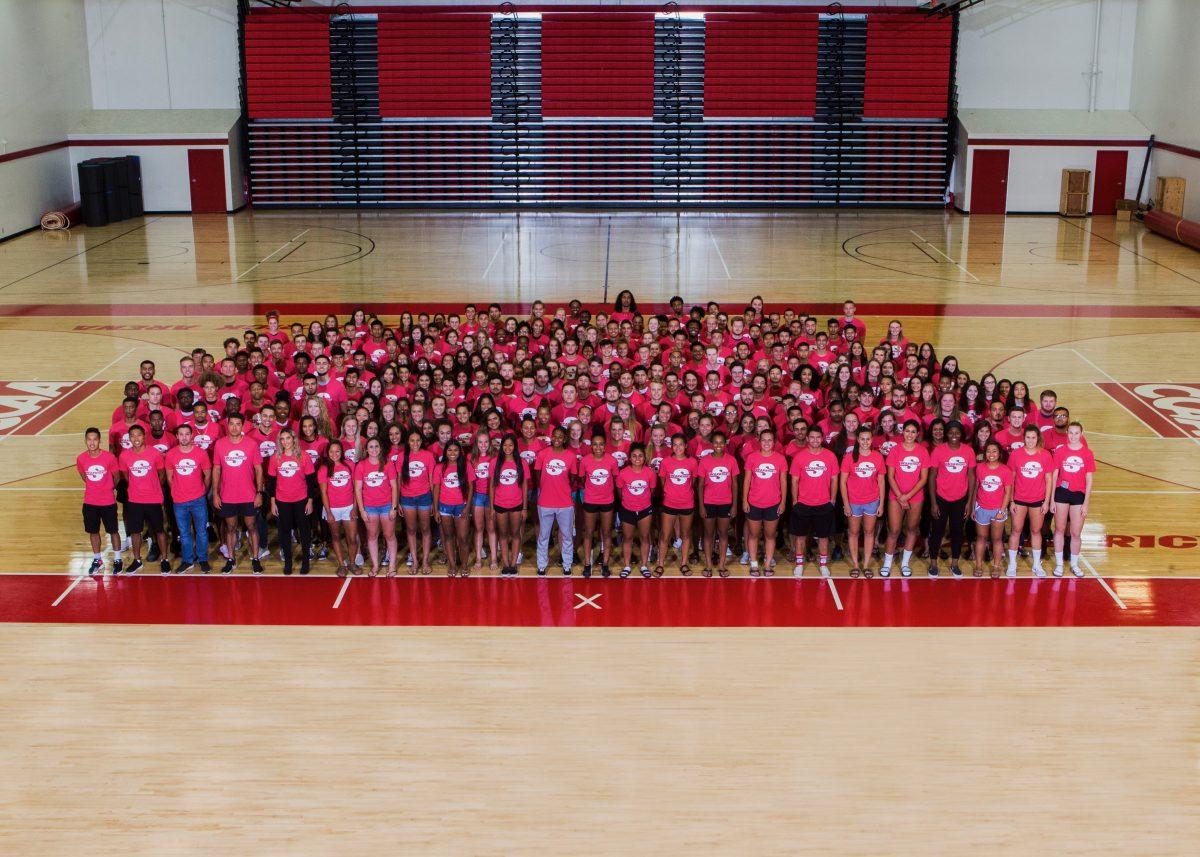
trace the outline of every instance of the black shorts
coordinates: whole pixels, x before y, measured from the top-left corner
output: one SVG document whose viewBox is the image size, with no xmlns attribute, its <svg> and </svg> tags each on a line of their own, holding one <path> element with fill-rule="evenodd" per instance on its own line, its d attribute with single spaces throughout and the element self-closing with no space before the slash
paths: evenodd
<svg viewBox="0 0 1200 857">
<path fill-rule="evenodd" d="M 1057 504 L 1066 504 L 1072 506 L 1078 506 L 1083 504 L 1085 500 L 1085 493 L 1081 491 L 1073 491 L 1061 486 L 1056 486 L 1054 494 L 1054 502 Z"/>
<path fill-rule="evenodd" d="M 586 501 L 582 503 L 582 510 L 590 514 L 603 513 L 610 513 L 614 511 L 616 507 L 615 501 L 607 503 L 590 503 Z"/>
<path fill-rule="evenodd" d="M 162 533 L 163 529 L 163 509 L 161 503 L 144 503 L 128 502 L 125 507 L 125 521 L 127 533 L 140 535 L 144 528 L 148 527 L 152 534 Z"/>
<path fill-rule="evenodd" d="M 790 521 L 790 528 L 792 536 L 827 538 L 833 534 L 835 525 L 833 510 L 833 504 L 828 503 L 817 506 L 812 506 L 799 503 L 792 506 Z"/>
<path fill-rule="evenodd" d="M 732 503 L 718 504 L 704 503 L 705 517 L 716 519 L 727 519 L 731 517 L 732 507 Z"/>
<path fill-rule="evenodd" d="M 618 513 L 621 524 L 626 525 L 635 526 L 637 523 L 651 515 L 653 511 L 653 507 L 651 506 L 639 511 L 630 511 L 622 507 Z"/>
<path fill-rule="evenodd" d="M 679 516 L 685 516 L 694 514 L 695 508 L 680 509 L 671 507 L 663 506 L 660 511 L 664 514 Z"/>
<path fill-rule="evenodd" d="M 746 514 L 746 518 L 751 521 L 768 522 L 778 520 L 780 515 L 779 509 L 777 505 L 772 505 L 768 507 L 760 507 L 749 505 Z"/>
<path fill-rule="evenodd" d="M 1041 506 L 1043 501 L 1042 500 L 1030 501 L 1023 501 L 1014 499 L 1013 501 L 1016 505 L 1031 508 L 1037 508 Z"/>
<path fill-rule="evenodd" d="M 256 517 L 258 511 L 252 502 L 236 503 L 223 502 L 220 511 L 221 517 L 226 519 L 241 518 L 251 518 Z"/>
<path fill-rule="evenodd" d="M 495 506 L 494 509 L 495 513 L 502 514 L 520 512 L 524 510 L 524 506 L 519 505 L 513 507 Z"/>
<path fill-rule="evenodd" d="M 117 504 L 113 504 L 105 506 L 101 506 L 83 503 L 82 510 L 85 532 L 90 535 L 99 534 L 102 523 L 106 532 L 111 535 L 118 533 L 118 527 Z"/>
</svg>

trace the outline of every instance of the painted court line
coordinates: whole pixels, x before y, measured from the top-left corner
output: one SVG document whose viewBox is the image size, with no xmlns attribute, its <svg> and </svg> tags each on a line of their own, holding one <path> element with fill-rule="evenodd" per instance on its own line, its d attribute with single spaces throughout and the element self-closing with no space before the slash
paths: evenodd
<svg viewBox="0 0 1200 857">
<path fill-rule="evenodd" d="M 1086 557 L 1080 555 L 1081 560 L 1091 573 L 1112 598 L 1117 605 L 1123 610 L 1127 609 L 1126 605 L 1103 577 L 1099 576 L 1094 567 Z"/>
<path fill-rule="evenodd" d="M 106 364 L 84 380 L 87 381 L 91 381 L 106 370 L 133 353 L 140 346 L 134 346 L 129 349 L 118 357 Z"/>
<path fill-rule="evenodd" d="M 836 607 L 838 611 L 843 611 L 844 608 L 834 581 L 832 578 L 825 578 L 826 582 L 831 593 Z"/>
<path fill-rule="evenodd" d="M 81 575 L 74 578 L 71 583 L 58 597 L 51 605 L 53 607 L 57 607 L 85 577 Z"/>
<path fill-rule="evenodd" d="M 909 231 L 921 241 L 949 262 L 954 265 L 969 276 L 976 282 L 980 282 L 979 278 L 974 275 L 970 271 L 950 257 L 926 239 L 911 229 Z"/>
<path fill-rule="evenodd" d="M 484 270 L 479 280 L 486 280 L 487 277 L 493 265 L 503 249 L 509 233 L 505 232 L 502 236 L 500 242 Z"/>
<path fill-rule="evenodd" d="M 712 243 L 724 270 L 725 275 L 728 280 L 732 280 L 733 279 L 731 275 L 724 256 L 713 234 L 709 231 L 709 236 Z"/>
<path fill-rule="evenodd" d="M 351 576 L 347 576 L 344 581 L 334 602 L 332 609 L 338 610 L 350 585 L 353 579 Z"/>
</svg>

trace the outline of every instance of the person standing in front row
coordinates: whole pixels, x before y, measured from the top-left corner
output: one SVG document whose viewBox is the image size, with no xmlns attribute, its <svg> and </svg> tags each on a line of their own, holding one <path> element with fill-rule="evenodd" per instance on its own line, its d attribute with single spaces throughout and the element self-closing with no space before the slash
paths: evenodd
<svg viewBox="0 0 1200 857">
<path fill-rule="evenodd" d="M 116 575 L 122 572 L 122 542 L 119 531 L 115 487 L 119 472 L 119 464 L 112 452 L 102 448 L 103 441 L 100 430 L 94 426 L 85 431 L 85 450 L 76 458 L 76 468 L 84 482 L 83 513 L 85 531 L 88 535 L 93 553 L 93 558 L 88 569 L 89 576 L 97 574 L 102 567 L 100 527 L 102 523 L 111 540 L 113 555 L 112 573 Z"/>
<path fill-rule="evenodd" d="M 839 487 L 839 464 L 833 452 L 823 446 L 823 432 L 818 426 L 809 427 L 806 437 L 806 447 L 797 452 L 790 465 L 792 496 L 794 500 L 791 512 L 790 529 L 794 539 L 795 557 L 794 577 L 803 576 L 807 541 L 810 536 L 815 538 L 818 546 L 819 570 L 822 577 L 829 577 L 829 539 L 834 530 L 834 509 Z"/>
<path fill-rule="evenodd" d="M 535 468 L 540 474 L 537 501 L 537 510 L 539 525 L 536 551 L 537 575 L 545 576 L 549 562 L 549 546 L 553 528 L 557 524 L 560 538 L 562 570 L 564 576 L 570 576 L 573 559 L 574 503 L 572 492 L 572 479 L 578 474 L 578 460 L 574 453 L 565 450 L 566 432 L 560 427 L 554 429 L 551 438 L 551 446 L 540 451 L 535 460 Z"/>
<path fill-rule="evenodd" d="M 181 557 L 175 573 L 185 573 L 198 565 L 202 573 L 208 574 L 211 569 L 208 559 L 208 523 L 207 496 L 211 473 L 209 454 L 194 443 L 194 433 L 191 425 L 183 423 L 176 430 L 177 445 L 166 452 L 166 472 L 181 542 Z"/>
</svg>

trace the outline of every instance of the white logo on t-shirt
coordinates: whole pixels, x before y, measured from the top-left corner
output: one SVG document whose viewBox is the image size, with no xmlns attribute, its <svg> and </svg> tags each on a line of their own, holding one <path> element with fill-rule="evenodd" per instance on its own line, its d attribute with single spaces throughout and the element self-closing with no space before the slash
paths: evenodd
<svg viewBox="0 0 1200 857">
<path fill-rule="evenodd" d="M 246 460 L 246 455 L 240 449 L 234 449 L 226 453 L 224 460 L 226 465 L 232 467 L 240 467 Z"/>
<path fill-rule="evenodd" d="M 566 468 L 565 461 L 555 458 L 546 460 L 545 471 L 549 476 L 558 476 L 564 473 Z"/>
<path fill-rule="evenodd" d="M 95 482 L 99 482 L 106 476 L 107 470 L 103 465 L 94 465 L 96 464 L 88 466 L 86 473 L 87 481 Z"/>
<path fill-rule="evenodd" d="M 133 476 L 141 478 L 146 476 L 151 470 L 151 466 L 149 462 L 145 460 L 140 459 L 135 461 L 134 461 L 130 468 L 130 471 Z"/>
<path fill-rule="evenodd" d="M 364 481 L 366 485 L 373 488 L 380 487 L 386 480 L 386 474 L 381 471 L 371 471 L 365 476 Z"/>
<path fill-rule="evenodd" d="M 826 470 L 826 463 L 820 460 L 811 460 L 805 467 L 805 472 L 809 477 L 816 478 L 823 476 Z"/>
<path fill-rule="evenodd" d="M 730 476 L 730 469 L 724 466 L 714 466 L 709 472 L 709 481 L 715 484 L 720 484 L 725 482 Z"/>
<path fill-rule="evenodd" d="M 685 467 L 674 469 L 670 476 L 670 481 L 677 486 L 682 486 L 688 484 L 691 479 L 691 472 Z"/>
<path fill-rule="evenodd" d="M 628 487 L 631 494 L 635 496 L 639 496 L 645 493 L 648 488 L 648 481 L 641 479 L 635 479 L 629 483 Z"/>
<path fill-rule="evenodd" d="M 874 463 L 870 461 L 861 461 L 854 467 L 855 475 L 861 478 L 873 478 L 876 474 L 876 467 Z"/>
<path fill-rule="evenodd" d="M 760 463 L 755 469 L 755 475 L 761 479 L 768 480 L 775 477 L 777 471 L 775 465 L 768 463 Z"/>
<path fill-rule="evenodd" d="M 288 460 L 281 463 L 278 468 L 279 475 L 285 478 L 290 478 L 295 476 L 300 470 L 300 465 L 294 461 Z"/>
<path fill-rule="evenodd" d="M 902 472 L 909 473 L 916 473 L 920 468 L 920 458 L 914 455 L 903 456 L 899 463 L 899 468 Z"/>
<path fill-rule="evenodd" d="M 329 484 L 335 487 L 340 488 L 347 486 L 350 480 L 350 475 L 349 471 L 337 471 L 329 477 Z"/>
<path fill-rule="evenodd" d="M 416 460 L 409 461 L 408 470 L 410 479 L 423 476 L 425 472 L 425 466 L 423 462 Z"/>
<path fill-rule="evenodd" d="M 1069 455 L 1064 460 L 1062 464 L 1062 469 L 1069 473 L 1078 473 L 1083 469 L 1084 465 L 1083 459 L 1079 456 L 1075 455 Z"/>
<path fill-rule="evenodd" d="M 490 461 L 482 461 L 476 465 L 475 474 L 477 479 L 485 480 L 489 478 L 490 474 Z"/>
<path fill-rule="evenodd" d="M 457 472 L 452 470 L 445 473 L 443 480 L 443 486 L 449 488 L 458 488 L 460 484 Z"/>
<path fill-rule="evenodd" d="M 498 480 L 501 485 L 509 486 L 516 485 L 518 477 L 516 469 L 509 467 L 511 468 L 506 468 L 500 472 Z"/>
<path fill-rule="evenodd" d="M 988 492 L 993 492 L 998 490 L 1003 483 L 1001 477 L 994 475 L 986 475 L 981 481 L 981 487 Z"/>
<path fill-rule="evenodd" d="M 264 440 L 259 445 L 260 454 L 264 457 L 269 457 L 275 454 L 277 448 L 275 442 L 272 440 Z"/>
<path fill-rule="evenodd" d="M 193 474 L 197 468 L 196 462 L 192 459 L 188 458 L 181 458 L 176 462 L 175 469 L 178 474 L 182 476 L 189 476 Z"/>
<path fill-rule="evenodd" d="M 945 468 L 947 472 L 955 474 L 963 472 L 966 468 L 966 460 L 960 456 L 954 456 L 946 459 L 945 464 Z"/>
<path fill-rule="evenodd" d="M 602 486 L 608 483 L 610 474 L 607 468 L 598 468 L 593 470 L 589 476 L 590 483 L 597 486 Z"/>
<path fill-rule="evenodd" d="M 1036 478 L 1042 475 L 1043 471 L 1042 465 L 1037 461 L 1029 461 L 1022 465 L 1021 470 L 1022 475 L 1027 478 Z"/>
</svg>

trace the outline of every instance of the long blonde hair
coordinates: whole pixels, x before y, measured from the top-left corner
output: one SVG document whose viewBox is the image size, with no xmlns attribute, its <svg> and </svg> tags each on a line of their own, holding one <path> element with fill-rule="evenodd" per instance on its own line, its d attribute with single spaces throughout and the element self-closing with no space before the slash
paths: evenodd
<svg viewBox="0 0 1200 857">
<path fill-rule="evenodd" d="M 277 437 L 275 453 L 276 463 L 281 463 L 285 455 L 282 440 L 285 435 L 291 437 L 292 448 L 291 455 L 297 459 L 301 456 L 305 454 L 300 447 L 298 439 L 295 432 L 289 428 L 282 428 Z"/>
<path fill-rule="evenodd" d="M 318 415 L 312 417 L 316 423 L 317 434 L 328 439 L 333 439 L 335 435 L 331 418 L 326 401 L 318 395 L 305 397 L 303 401 L 300 416 L 314 416 L 309 413 L 309 402 L 316 402 L 318 407 Z"/>
</svg>

